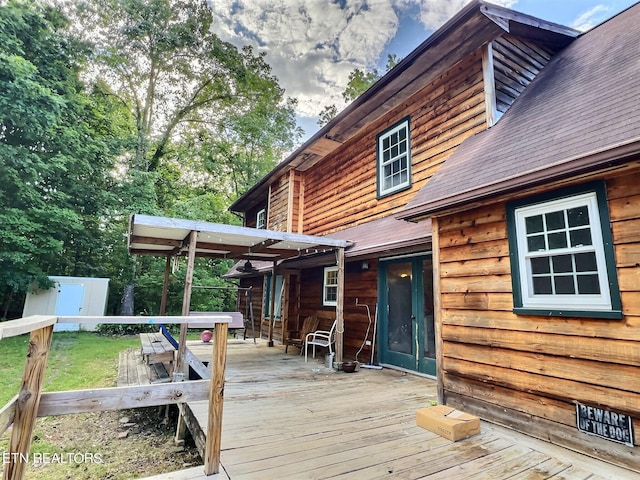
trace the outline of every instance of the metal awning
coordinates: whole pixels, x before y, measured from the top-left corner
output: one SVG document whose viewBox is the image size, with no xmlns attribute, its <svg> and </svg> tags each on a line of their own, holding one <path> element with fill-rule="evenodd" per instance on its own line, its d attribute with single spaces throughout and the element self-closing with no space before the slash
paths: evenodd
<svg viewBox="0 0 640 480">
<path fill-rule="evenodd" d="M 345 248 L 351 243 L 346 240 L 243 227 L 207 222 L 143 215 L 131 215 L 128 238 L 130 254 L 137 254 L 163 256 L 174 256 L 187 255 L 189 251 L 191 231 L 196 231 L 196 239 L 195 256 L 200 257 L 224 258 L 272 261 L 309 254 L 320 253 L 338 248 Z"/>
<path fill-rule="evenodd" d="M 128 246 L 130 254 L 140 254 L 166 257 L 164 281 L 160 311 L 163 315 L 166 305 L 171 258 L 178 256 L 188 257 L 182 311 L 182 315 L 189 315 L 194 264 L 195 257 L 222 258 L 271 261 L 273 274 L 271 280 L 270 318 L 274 318 L 276 265 L 279 260 L 311 254 L 333 251 L 337 251 L 338 279 L 338 287 L 336 311 L 337 326 L 336 343 L 336 361 L 342 362 L 344 322 L 344 250 L 351 243 L 342 239 L 295 234 L 283 232 L 198 221 L 135 214 L 130 217 L 128 236 Z M 187 326 L 181 325 L 176 371 L 180 371 L 184 362 Z M 273 322 L 269 324 L 269 345 L 273 347 Z"/>
</svg>

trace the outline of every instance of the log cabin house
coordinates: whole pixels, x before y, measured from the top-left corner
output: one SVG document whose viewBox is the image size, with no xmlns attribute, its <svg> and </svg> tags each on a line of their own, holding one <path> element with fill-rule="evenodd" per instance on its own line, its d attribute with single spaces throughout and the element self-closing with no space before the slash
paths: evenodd
<svg viewBox="0 0 640 480">
<path fill-rule="evenodd" d="M 408 223 L 395 217 L 438 170 L 465 139 L 494 125 L 547 64 L 579 35 L 577 31 L 477 0 L 471 2 L 368 90 L 257 183 L 229 208 L 243 216 L 245 226 L 347 240 L 352 244 L 345 250 L 344 289 L 344 330 L 337 357 L 352 361 L 360 349 L 358 360 L 365 363 L 374 356 L 378 363 L 430 375 L 437 373 L 431 232 L 428 223 Z M 307 316 L 317 315 L 321 328 L 328 329 L 336 316 L 337 265 L 335 251 L 278 262 L 273 281 L 269 276 L 271 262 L 253 262 L 249 270 L 242 261 L 227 275 L 240 278 L 242 287 L 253 287 L 254 312 L 261 312 L 261 333 L 271 341 L 281 342 L 290 330 L 297 330 Z M 238 310 L 246 311 L 245 297 L 240 297 Z M 273 321 L 269 316 L 273 297 Z"/>
<path fill-rule="evenodd" d="M 640 30 L 640 3 L 577 38 L 548 63 L 496 125 L 465 140 L 396 217 L 416 222 L 432 232 L 439 400 L 498 423 L 640 472 L 640 299 Z"/>
</svg>

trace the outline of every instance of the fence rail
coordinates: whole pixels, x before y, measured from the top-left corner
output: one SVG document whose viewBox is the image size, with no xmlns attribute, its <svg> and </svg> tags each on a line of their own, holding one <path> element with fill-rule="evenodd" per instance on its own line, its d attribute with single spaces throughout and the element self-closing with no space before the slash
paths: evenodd
<svg viewBox="0 0 640 480">
<path fill-rule="evenodd" d="M 19 460 L 28 456 L 36 417 L 184 403 L 190 401 L 210 399 L 210 413 L 206 441 L 204 469 L 206 475 L 219 473 L 223 397 L 228 325 L 232 319 L 229 315 L 217 315 L 193 317 L 185 316 L 165 316 L 143 317 L 138 316 L 96 317 L 79 316 L 71 317 L 40 315 L 0 323 L 0 339 L 29 333 L 30 337 L 20 392 L 0 409 L 0 434 L 13 424 L 8 452 L 9 461 L 4 470 L 4 480 L 23 480 L 27 464 Z M 214 328 L 212 372 L 210 380 L 204 380 L 135 386 L 42 393 L 42 385 L 55 324 L 70 322 L 113 324 L 187 324 L 192 327 Z"/>
</svg>

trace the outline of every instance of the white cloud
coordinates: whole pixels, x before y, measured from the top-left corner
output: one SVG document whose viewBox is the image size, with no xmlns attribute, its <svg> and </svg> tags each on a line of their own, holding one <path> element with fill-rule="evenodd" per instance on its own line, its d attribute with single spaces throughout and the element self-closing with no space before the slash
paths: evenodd
<svg viewBox="0 0 640 480">
<path fill-rule="evenodd" d="M 604 5 L 600 4 L 581 14 L 572 22 L 571 26 L 576 29 L 582 31 L 587 31 L 611 16 L 610 8 Z"/>
<path fill-rule="evenodd" d="M 328 2 L 324 0 L 212 0 L 210 4 L 215 16 L 213 29 L 223 39 L 239 47 L 248 44 L 267 52 L 267 59 L 288 95 L 299 99 L 299 114 L 309 116 L 318 115 L 324 105 L 332 103 L 340 104 L 342 100 L 340 94 L 345 88 L 349 73 L 356 68 L 363 68 L 375 64 L 385 45 L 397 31 L 399 20 L 390 0 L 345 0 Z"/>
<path fill-rule="evenodd" d="M 435 30 L 441 26 L 472 0 L 422 0 L 420 3 L 420 20 L 427 30 Z M 492 0 L 491 3 L 509 8 L 516 4 L 518 0 Z"/>
<path fill-rule="evenodd" d="M 349 73 L 356 68 L 374 68 L 389 41 L 397 34 L 401 16 L 412 12 L 428 30 L 434 30 L 461 9 L 470 0 L 208 0 L 214 14 L 213 29 L 220 38 L 237 46 L 252 45 L 256 50 L 268 52 L 266 59 L 288 95 L 298 99 L 298 115 L 309 117 L 317 116 L 326 104 L 336 104 L 340 109 L 343 105 L 341 94 L 346 86 Z M 499 0 L 493 2 L 509 6 L 517 0 Z"/>
</svg>

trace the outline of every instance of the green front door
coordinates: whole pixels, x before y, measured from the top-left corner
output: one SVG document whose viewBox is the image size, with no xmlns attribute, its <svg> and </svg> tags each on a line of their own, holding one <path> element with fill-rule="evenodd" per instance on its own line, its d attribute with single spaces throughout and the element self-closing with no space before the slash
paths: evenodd
<svg viewBox="0 0 640 480">
<path fill-rule="evenodd" d="M 381 363 L 396 366 L 418 372 L 432 375 L 436 375 L 435 354 L 435 339 L 433 309 L 433 274 L 431 257 L 422 256 L 392 260 L 380 261 L 379 275 L 380 297 L 378 349 Z"/>
</svg>

